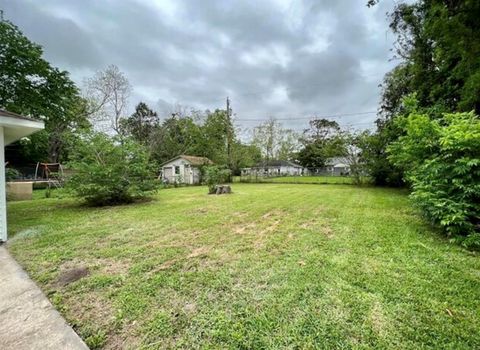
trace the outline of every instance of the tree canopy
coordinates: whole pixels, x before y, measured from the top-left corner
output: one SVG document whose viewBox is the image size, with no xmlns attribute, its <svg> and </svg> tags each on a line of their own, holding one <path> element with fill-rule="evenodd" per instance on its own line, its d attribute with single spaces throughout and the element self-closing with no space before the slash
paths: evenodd
<svg viewBox="0 0 480 350">
<path fill-rule="evenodd" d="M 480 2 L 467 0 L 422 0 L 414 3 L 399 3 L 390 15 L 390 27 L 396 36 L 395 49 L 396 58 L 400 59 L 400 64 L 386 76 L 384 83 L 381 109 L 386 117 L 394 116 L 401 110 L 401 97 L 415 93 L 420 107 L 436 108 L 441 111 L 480 111 L 480 41 L 480 21 Z"/>
<path fill-rule="evenodd" d="M 65 155 L 65 145 L 74 130 L 89 126 L 84 111 L 85 103 L 80 96 L 77 88 L 66 71 L 62 71 L 52 66 L 42 57 L 43 51 L 40 46 L 32 42 L 13 24 L 6 20 L 0 20 L 0 107 L 10 111 L 40 119 L 45 122 L 45 131 L 32 135 L 31 142 L 17 143 L 16 152 L 21 154 L 20 161 L 29 162 L 46 161 L 57 162 Z"/>
</svg>

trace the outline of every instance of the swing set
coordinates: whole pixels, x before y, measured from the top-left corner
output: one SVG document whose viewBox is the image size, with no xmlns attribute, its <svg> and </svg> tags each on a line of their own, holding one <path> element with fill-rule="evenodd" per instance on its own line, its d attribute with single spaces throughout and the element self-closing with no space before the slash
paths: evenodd
<svg viewBox="0 0 480 350">
<path fill-rule="evenodd" d="M 35 174 L 35 181 L 46 181 L 48 184 L 48 188 L 53 188 L 51 187 L 58 188 L 63 187 L 64 181 L 64 173 L 62 165 L 59 163 L 46 163 L 38 162 L 36 167 Z"/>
</svg>

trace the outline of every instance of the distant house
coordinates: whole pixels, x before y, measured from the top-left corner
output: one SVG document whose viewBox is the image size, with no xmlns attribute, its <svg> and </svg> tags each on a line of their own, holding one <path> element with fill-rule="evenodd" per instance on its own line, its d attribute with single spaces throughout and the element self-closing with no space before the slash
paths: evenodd
<svg viewBox="0 0 480 350">
<path fill-rule="evenodd" d="M 199 184 L 201 180 L 201 172 L 200 170 L 201 166 L 212 164 L 214 163 L 206 157 L 201 157 L 185 155 L 180 155 L 162 164 L 160 172 L 160 177 L 164 182 L 169 183 L 194 184 Z"/>
<path fill-rule="evenodd" d="M 347 158 L 343 157 L 333 157 L 327 159 L 325 165 L 325 171 L 333 175 L 348 175 L 350 172 L 350 163 Z"/>
<path fill-rule="evenodd" d="M 261 162 L 252 167 L 248 168 L 243 168 L 241 171 L 243 176 L 251 175 L 260 176 L 284 176 L 291 175 L 289 176 L 300 175 L 303 173 L 303 167 L 299 165 L 289 161 L 281 160 L 274 160 L 270 161 Z"/>
</svg>

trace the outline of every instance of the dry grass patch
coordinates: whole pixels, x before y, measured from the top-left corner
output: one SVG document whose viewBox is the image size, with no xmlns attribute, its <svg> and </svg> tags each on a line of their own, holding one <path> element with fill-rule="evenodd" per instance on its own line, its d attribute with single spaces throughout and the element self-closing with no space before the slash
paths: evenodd
<svg viewBox="0 0 480 350">
<path fill-rule="evenodd" d="M 127 275 L 132 263 L 130 259 L 124 259 L 122 260 L 110 258 L 98 258 L 94 260 L 89 264 L 94 268 L 97 269 L 103 274 L 110 275 Z"/>
<path fill-rule="evenodd" d="M 191 252 L 187 257 L 189 259 L 199 257 L 203 257 L 207 256 L 211 249 L 211 247 L 201 246 L 203 247 L 194 248 Z"/>
<path fill-rule="evenodd" d="M 388 333 L 387 331 L 389 328 L 388 321 L 384 314 L 383 310 L 382 305 L 379 301 L 375 301 L 370 311 L 369 317 L 369 321 L 372 325 L 372 329 L 381 337 L 384 337 Z"/>
</svg>

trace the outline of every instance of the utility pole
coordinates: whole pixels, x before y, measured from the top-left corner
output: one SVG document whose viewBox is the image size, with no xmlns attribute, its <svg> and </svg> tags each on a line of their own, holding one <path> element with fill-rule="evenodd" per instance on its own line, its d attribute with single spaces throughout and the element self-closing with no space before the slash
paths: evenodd
<svg viewBox="0 0 480 350">
<path fill-rule="evenodd" d="M 232 139 L 233 138 L 232 131 L 233 125 L 231 119 L 231 114 L 230 101 L 228 96 L 227 95 L 226 102 L 227 123 L 227 161 L 228 167 L 231 171 L 232 169 Z"/>
</svg>

